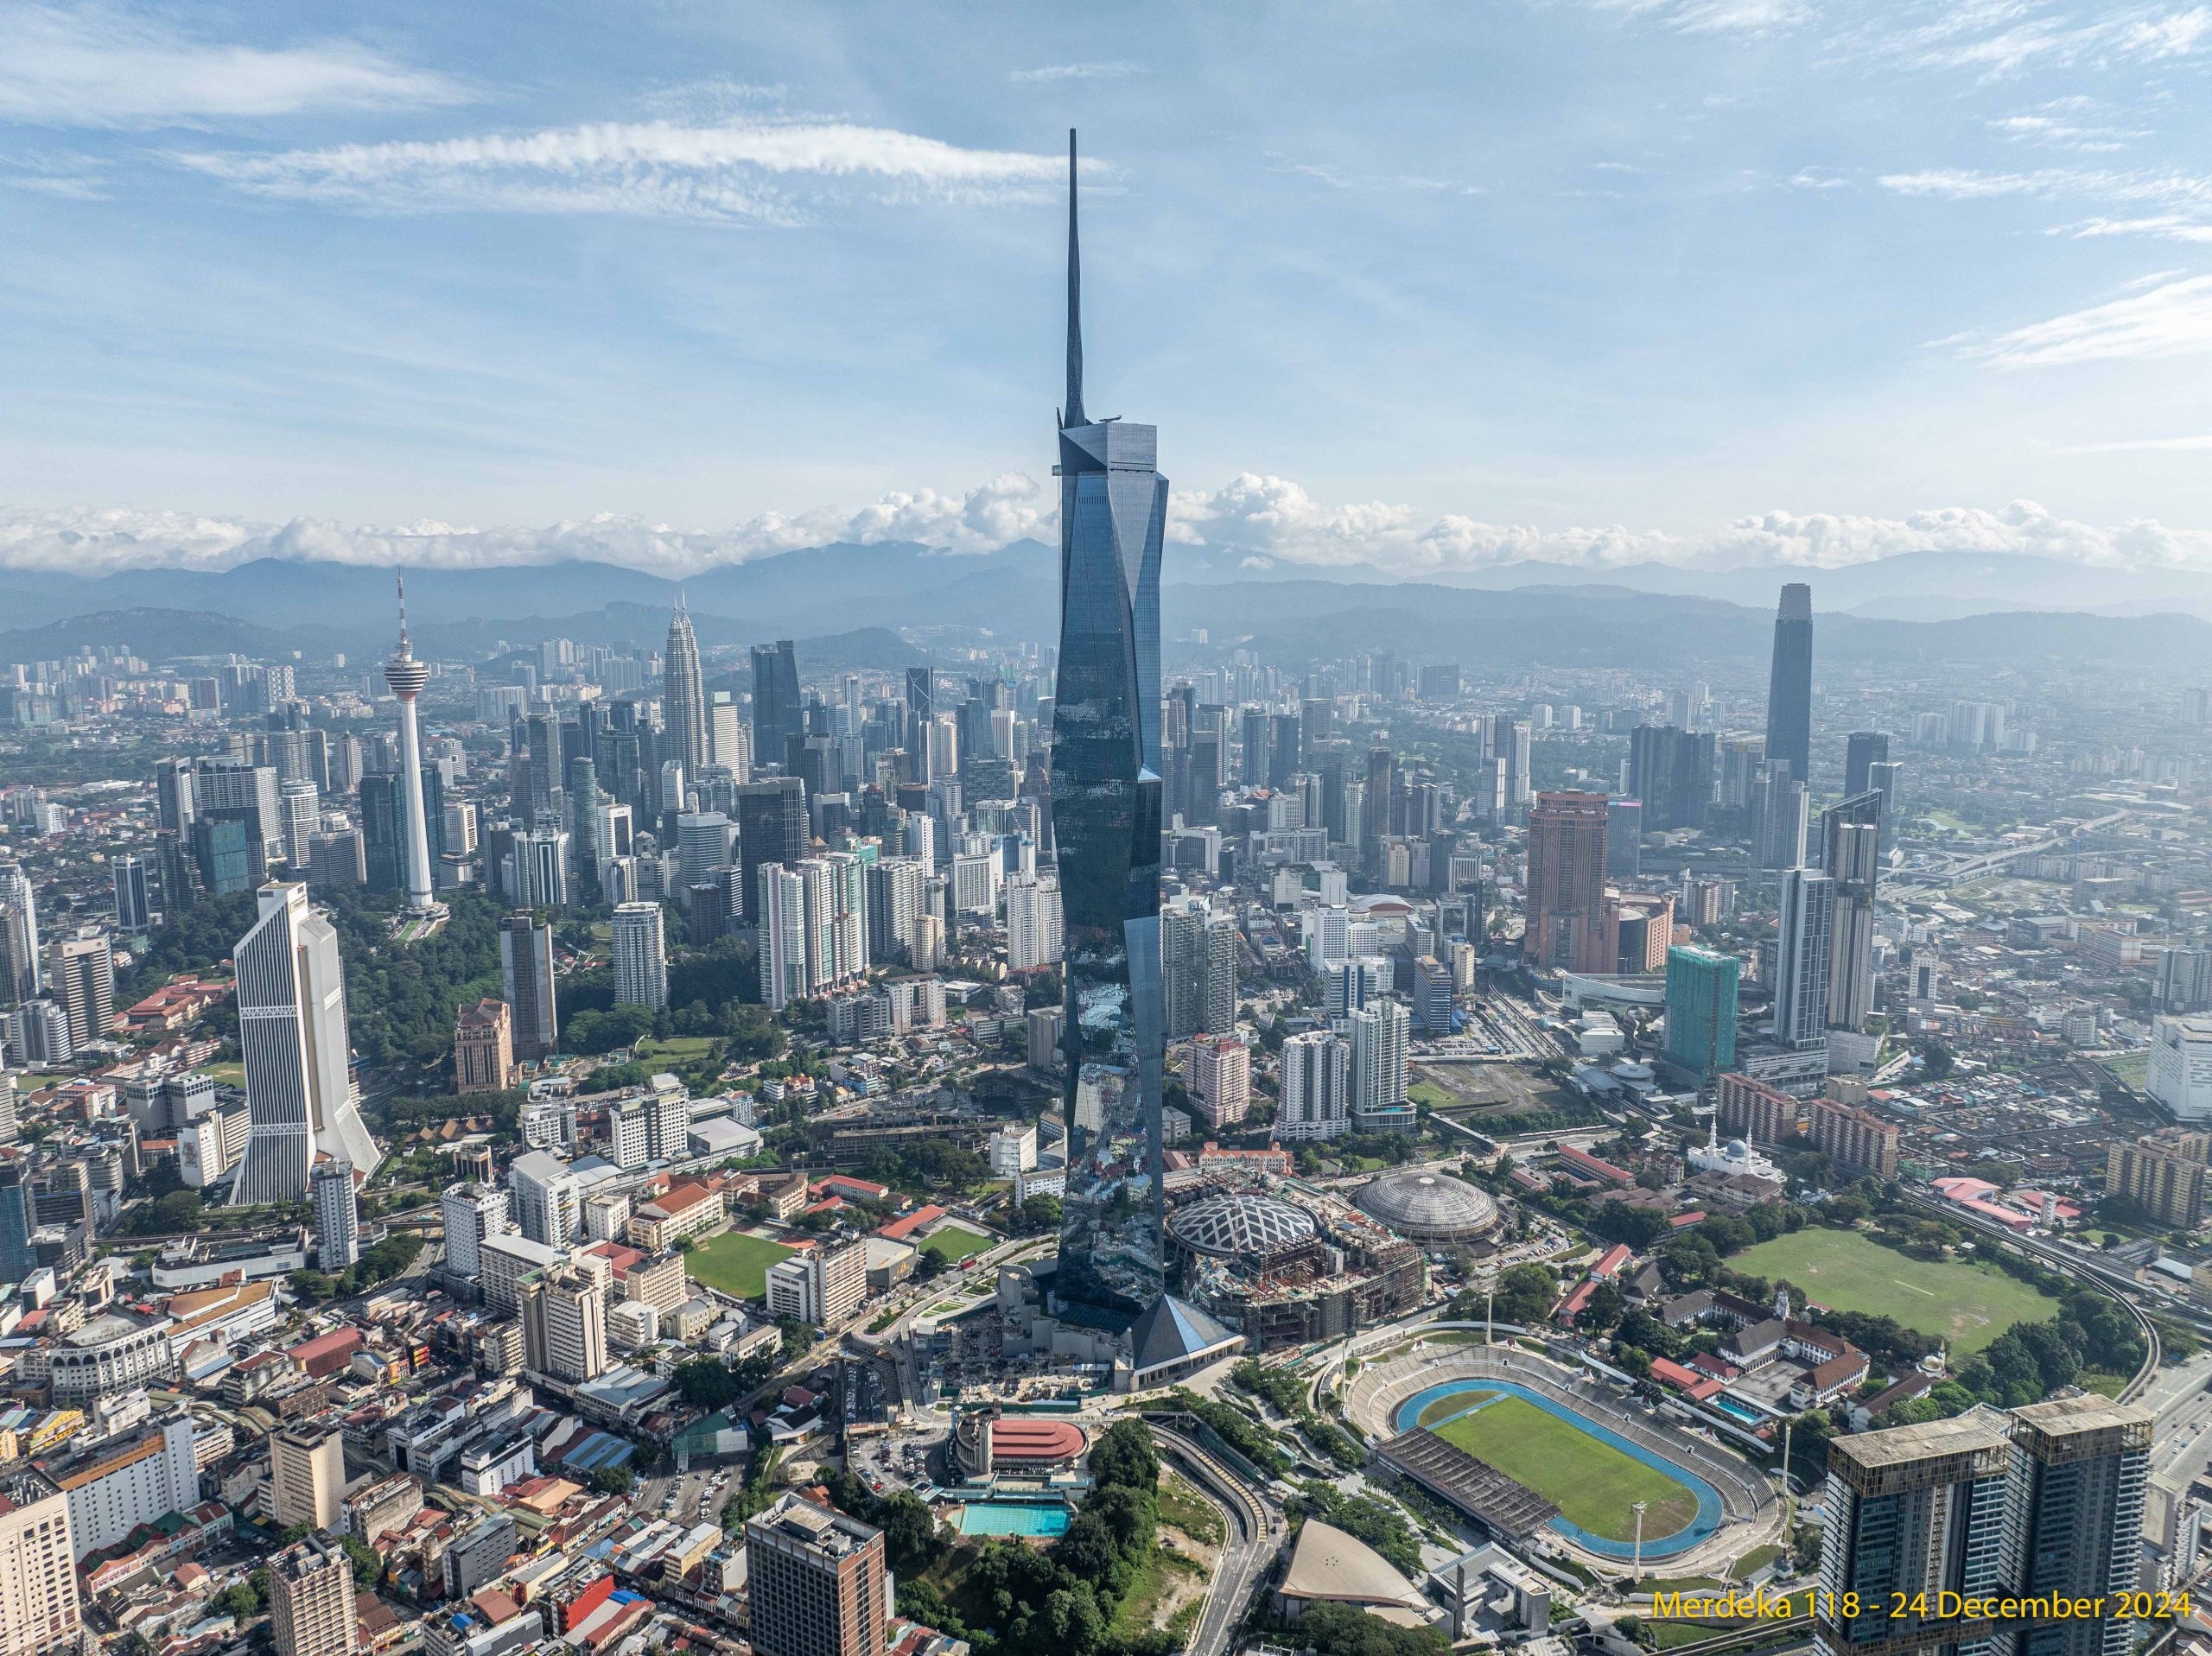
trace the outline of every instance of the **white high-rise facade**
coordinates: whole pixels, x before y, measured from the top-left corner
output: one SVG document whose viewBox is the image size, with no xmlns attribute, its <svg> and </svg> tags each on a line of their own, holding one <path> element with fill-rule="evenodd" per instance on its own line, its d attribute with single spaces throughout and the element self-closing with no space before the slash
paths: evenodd
<svg viewBox="0 0 2212 1656">
<path fill-rule="evenodd" d="M 1777 980 L 1773 986 L 1774 1038 L 1794 1049 L 1805 1050 L 1825 1044 L 1828 1011 L 1834 882 L 1828 875 L 1802 866 L 1789 869 L 1783 874 L 1778 917 Z"/>
<path fill-rule="evenodd" d="M 664 927 L 661 904 L 652 902 L 626 902 L 615 907 L 612 922 L 612 953 L 617 1003 L 639 1005 L 657 1012 L 666 1008 L 668 997 Z"/>
<path fill-rule="evenodd" d="M 1351 1113 L 1355 1127 L 1360 1132 L 1411 1131 L 1417 1118 L 1406 1097 L 1410 1023 L 1408 1008 L 1395 999 L 1379 999 L 1347 1016 L 1351 1038 Z"/>
<path fill-rule="evenodd" d="M 309 906 L 303 884 L 271 883 L 258 891 L 260 917 L 234 949 L 240 1044 L 250 1126 L 245 1156 L 232 1190 L 232 1204 L 257 1204 L 307 1197 L 315 1156 L 319 1149 L 369 1175 L 382 1158 L 359 1114 L 352 1076 L 343 973 L 334 928 Z"/>
<path fill-rule="evenodd" d="M 772 1008 L 779 1010 L 791 1000 L 821 993 L 836 982 L 863 974 L 869 964 L 867 866 L 850 853 L 833 853 L 825 857 L 760 865 L 758 872 L 760 923 L 760 966 L 763 998 Z"/>
<path fill-rule="evenodd" d="M 318 1163 L 315 1168 L 311 1182 L 318 1269 L 327 1273 L 343 1270 L 354 1264 L 359 1257 L 359 1212 L 353 1171 L 350 1162 L 336 1159 Z"/>
<path fill-rule="evenodd" d="M 406 630 L 403 579 L 400 589 L 400 632 L 397 648 L 385 669 L 386 680 L 399 704 L 398 730 L 402 793 L 406 819 L 404 882 L 407 909 L 419 914 L 436 910 L 429 849 L 425 799 L 422 779 L 422 755 L 416 701 L 429 676 L 428 665 L 415 659 Z"/>
<path fill-rule="evenodd" d="M 481 1270 L 480 1250 L 485 1240 L 510 1231 L 509 1192 L 498 1187 L 472 1182 L 452 1185 L 442 1195 L 440 1205 L 444 1233 L 444 1269 L 454 1276 L 474 1279 Z"/>
<path fill-rule="evenodd" d="M 1290 1037 L 1281 1048 L 1281 1098 L 1274 1125 L 1274 1137 L 1281 1141 L 1321 1139 L 1340 1136 L 1350 1128 L 1350 1045 L 1332 1032 L 1317 1031 Z"/>
<path fill-rule="evenodd" d="M 1058 961 L 1063 956 L 1063 912 L 1058 882 L 1043 880 L 1033 875 L 1010 879 L 1006 886 L 1007 968 L 1019 971 L 1045 967 Z"/>
</svg>

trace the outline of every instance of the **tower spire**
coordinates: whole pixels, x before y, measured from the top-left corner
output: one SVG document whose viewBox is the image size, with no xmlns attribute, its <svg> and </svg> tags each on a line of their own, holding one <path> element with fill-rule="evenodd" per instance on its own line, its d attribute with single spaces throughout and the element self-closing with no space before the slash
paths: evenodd
<svg viewBox="0 0 2212 1656">
<path fill-rule="evenodd" d="M 404 567 L 395 566 L 395 574 L 397 593 L 400 654 L 412 653 L 407 627 L 404 591 Z"/>
<path fill-rule="evenodd" d="M 1067 289 L 1066 401 L 1063 419 L 1064 428 L 1086 424 L 1082 399 L 1083 358 L 1079 300 L 1079 256 L 1077 204 L 1077 130 L 1070 129 L 1069 173 Z"/>
</svg>

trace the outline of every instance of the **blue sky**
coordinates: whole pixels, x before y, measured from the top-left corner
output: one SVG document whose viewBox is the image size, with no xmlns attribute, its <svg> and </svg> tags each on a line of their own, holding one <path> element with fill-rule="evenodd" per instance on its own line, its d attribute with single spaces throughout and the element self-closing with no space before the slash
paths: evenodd
<svg viewBox="0 0 2212 1656">
<path fill-rule="evenodd" d="M 1050 526 L 1048 422 L 1058 395 L 1061 143 L 1083 128 L 1090 408 L 1158 422 L 1181 532 L 1269 560 L 1420 569 L 1505 558 L 1841 562 L 1922 545 L 2038 550 L 2101 562 L 2212 562 L 2212 9 L 2180 1 L 1864 5 L 1813 0 L 1499 0 L 1491 4 L 1014 5 L 30 5 L 0 3 L 0 560 L 234 555 L 291 524 L 291 546 L 381 559 L 393 542 L 361 526 L 442 525 L 484 534 L 411 536 L 423 555 L 543 555 L 581 542 L 680 562 L 659 525 L 711 531 L 718 556 L 893 533 L 971 549 Z"/>
</svg>

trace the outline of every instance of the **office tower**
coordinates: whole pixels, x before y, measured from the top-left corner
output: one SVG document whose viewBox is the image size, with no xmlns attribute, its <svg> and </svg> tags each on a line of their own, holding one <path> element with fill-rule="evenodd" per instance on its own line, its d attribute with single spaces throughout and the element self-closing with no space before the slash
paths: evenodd
<svg viewBox="0 0 2212 1656">
<path fill-rule="evenodd" d="M 1785 763 L 1770 760 L 1759 765 L 1751 796 L 1752 849 L 1756 865 L 1762 869 L 1779 870 L 1800 866 L 1805 861 L 1808 810 L 1808 791 L 1804 781 L 1795 775 Z"/>
<path fill-rule="evenodd" d="M 1287 1037 L 1281 1050 L 1281 1099 L 1273 1133 L 1278 1141 L 1300 1141 L 1340 1137 L 1350 1126 L 1350 1045 L 1330 1031 L 1313 1031 Z"/>
<path fill-rule="evenodd" d="M 68 1500 L 46 1475 L 29 1468 L 0 1475 L 0 1656 L 42 1656 L 81 1647 L 84 1634 Z"/>
<path fill-rule="evenodd" d="M 1394 999 L 1379 999 L 1348 1016 L 1350 1046 L 1348 1066 L 1351 1086 L 1351 1114 L 1354 1130 L 1363 1133 L 1391 1132 L 1412 1133 L 1417 1126 L 1417 1113 L 1406 1096 L 1410 1022 L 1406 1006 Z"/>
<path fill-rule="evenodd" d="M 359 1256 L 359 1230 L 354 1173 L 351 1164 L 341 1159 L 317 1162 L 310 1182 L 319 1269 L 327 1273 L 340 1272 L 353 1265 Z"/>
<path fill-rule="evenodd" d="M 416 700 L 429 676 L 428 666 L 414 658 L 405 624 L 404 576 L 399 588 L 400 633 L 395 654 L 385 665 L 385 676 L 399 704 L 399 766 L 404 811 L 402 837 L 406 855 L 403 875 L 407 910 L 418 914 L 431 912 L 436 906 L 432 876 L 431 843 L 425 802 Z"/>
<path fill-rule="evenodd" d="M 1239 728 L 1240 779 L 1247 788 L 1265 786 L 1270 765 L 1270 736 L 1269 716 L 1265 707 L 1249 704 L 1240 710 Z"/>
<path fill-rule="evenodd" d="M 479 1251 L 486 1239 L 510 1232 L 509 1192 L 498 1187 L 473 1182 L 453 1184 L 442 1194 L 440 1205 L 444 1233 L 444 1268 L 450 1276 L 474 1279 L 481 1270 Z"/>
<path fill-rule="evenodd" d="M 1880 825 L 1879 853 L 1885 860 L 1895 835 L 1900 803 L 1902 762 L 1878 762 L 1869 765 L 1867 790 L 1878 795 L 1881 802 L 1879 818 Z"/>
<path fill-rule="evenodd" d="M 1697 1076 L 1701 1084 L 1710 1084 L 1719 1074 L 1734 1069 L 1740 964 L 1738 957 L 1686 945 L 1669 948 L 1666 956 L 1666 1054 L 1669 1063 Z"/>
<path fill-rule="evenodd" d="M 1640 876 L 1643 808 L 1639 800 L 1617 797 L 1607 800 L 1608 826 L 1605 874 L 1610 879 L 1630 879 Z"/>
<path fill-rule="evenodd" d="M 305 1539 L 272 1555 L 267 1564 L 270 1621 L 277 1656 L 354 1656 L 359 1646 L 352 1561 L 338 1543 L 318 1535 Z"/>
<path fill-rule="evenodd" d="M 112 949 L 107 936 L 96 933 L 54 940 L 51 945 L 47 974 L 48 992 L 65 1013 L 73 1047 L 79 1051 L 95 1042 L 108 1039 L 113 1014 L 115 974 Z"/>
<path fill-rule="evenodd" d="M 1507 809 L 1517 809 L 1531 803 L 1530 751 L 1531 735 L 1529 725 L 1502 713 L 1492 716 L 1485 731 L 1485 758 L 1497 761 L 1503 769 Z"/>
<path fill-rule="evenodd" d="M 606 1324 L 606 1287 L 597 1277 L 579 1269 L 563 1267 L 533 1274 L 519 1285 L 518 1298 L 527 1370 L 573 1384 L 587 1382 L 605 1372 L 608 1365 Z"/>
<path fill-rule="evenodd" d="M 1604 891 L 1608 830 L 1608 803 L 1605 795 L 1581 792 L 1547 792 L 1537 796 L 1529 819 L 1524 955 L 1536 968 L 1583 973 L 1612 974 L 1618 949 L 1606 930 Z"/>
<path fill-rule="evenodd" d="M 867 1296 L 867 1251 L 865 1242 L 857 1240 L 816 1249 L 779 1262 L 767 1274 L 765 1299 L 771 1317 L 788 1318 L 825 1329 L 845 1323 L 859 1309 Z"/>
<path fill-rule="evenodd" d="M 921 767 L 921 774 L 917 779 L 926 782 L 931 779 L 929 766 L 930 740 L 935 720 L 933 667 L 912 665 L 906 671 L 905 723 L 899 742 Z"/>
<path fill-rule="evenodd" d="M 728 818 L 719 810 L 681 814 L 677 819 L 678 890 L 688 895 L 700 886 L 713 885 L 715 871 L 729 866 L 736 833 Z"/>
<path fill-rule="evenodd" d="M 1880 795 L 1869 791 L 1847 800 L 1822 814 L 1822 867 L 1832 881 L 1833 905 L 1827 1023 L 1833 1028 L 1859 1031 L 1872 1011 L 1875 980 L 1873 945 L 1880 827 Z"/>
<path fill-rule="evenodd" d="M 145 931 L 150 927 L 152 910 L 152 869 L 149 858 L 136 854 L 122 854 L 109 859 L 118 930 L 127 933 Z"/>
<path fill-rule="evenodd" d="M 197 900 L 196 878 L 183 835 L 161 830 L 155 835 L 155 844 L 150 860 L 156 872 L 159 896 L 158 907 L 166 918 L 180 917 L 190 910 Z M 4 922 L 0 922 L 0 953 L 5 953 Z M 0 999 L 4 999 L 4 979 L 0 979 Z M 4 974 L 4 964 L 0 964 L 0 974 Z"/>
<path fill-rule="evenodd" d="M 1630 733 L 1628 793 L 1642 802 L 1646 823 L 1655 829 L 1700 829 L 1706 826 L 1713 792 L 1715 745 L 1713 734 L 1690 732 L 1673 726 L 1642 726 Z"/>
<path fill-rule="evenodd" d="M 1005 885 L 1007 967 L 1012 971 L 1029 970 L 1056 963 L 1063 956 L 1063 919 L 1058 885 L 1033 875 L 1012 879 Z"/>
<path fill-rule="evenodd" d="M 1073 133 L 1071 136 L 1066 398 L 1057 437 L 1061 489 L 1062 611 L 1054 702 L 1051 805 L 1066 932 L 1064 1118 L 1067 1123 L 1067 1175 L 1054 1294 L 1061 1302 L 1121 1315 L 1147 1311 L 1165 1293 L 1165 1258 L 1160 1109 L 1164 1046 L 1160 923 L 1160 783 L 1159 581 L 1169 484 L 1156 470 L 1157 428 L 1122 420 L 1090 422 L 1084 411 Z"/>
<path fill-rule="evenodd" d="M 1250 1054 L 1243 1041 L 1234 1035 L 1201 1035 L 1190 1043 L 1190 1095 L 1199 1115 L 1209 1126 L 1217 1129 L 1241 1123 L 1249 1113 Z"/>
<path fill-rule="evenodd" d="M 73 1053 L 67 1016 L 63 1008 L 50 999 L 42 998 L 22 1002 L 7 1015 L 5 1037 L 19 1063 L 32 1068 L 55 1068 L 71 1062 Z"/>
<path fill-rule="evenodd" d="M 499 936 L 503 999 L 512 1013 L 513 1055 L 518 1061 L 537 1061 L 558 1051 L 557 1002 L 550 927 L 537 923 L 534 913 L 523 910 L 509 913 L 501 923 Z"/>
<path fill-rule="evenodd" d="M 804 785 L 797 777 L 764 778 L 736 788 L 735 806 L 745 926 L 756 927 L 761 923 L 758 901 L 759 869 L 766 863 L 792 864 L 806 857 L 810 836 Z"/>
<path fill-rule="evenodd" d="M 1777 938 L 1777 975 L 1773 987 L 1774 1037 L 1783 1045 L 1801 1050 L 1826 1044 L 1835 883 L 1825 873 L 1802 867 L 1787 871 L 1783 876 Z"/>
<path fill-rule="evenodd" d="M 1455 993 L 1453 974 L 1437 956 L 1426 955 L 1415 957 L 1412 962 L 1410 1013 L 1415 1025 L 1425 1037 L 1441 1038 L 1454 1033 Z"/>
<path fill-rule="evenodd" d="M 629 902 L 616 906 L 612 917 L 612 951 L 616 1003 L 639 1005 L 658 1012 L 667 1006 L 666 952 L 662 905 L 655 902 Z"/>
<path fill-rule="evenodd" d="M 518 833 L 513 836 L 512 897 L 517 904 L 528 907 L 562 908 L 569 904 L 569 834 L 563 828 L 546 827 Z"/>
<path fill-rule="evenodd" d="M 2004 1415 L 1980 1407 L 1953 1418 L 1837 1437 L 1829 1443 L 1818 1594 L 1815 1597 L 1815 1647 L 1821 1656 L 1840 1656 L 1863 1644 L 1916 1656 L 1980 1656 L 1991 1645 L 1955 1643 L 1939 1624 L 1955 1619 L 1942 1611 L 1941 1594 L 1983 1595 L 2005 1582 L 2002 1573 L 2012 1450 Z M 1854 1602 L 1859 1614 L 1847 1620 L 1841 1612 Z"/>
<path fill-rule="evenodd" d="M 665 656 L 663 703 L 669 757 L 683 765 L 687 777 L 696 776 L 709 761 L 706 704 L 698 645 L 688 610 L 679 596 L 668 631 Z"/>
<path fill-rule="evenodd" d="M 334 928 L 310 908 L 302 883 L 265 885 L 258 893 L 259 917 L 234 949 L 241 1050 L 250 1123 L 249 1139 L 231 1198 L 234 1205 L 301 1199 L 308 1195 L 309 1171 L 319 1149 L 349 1162 L 365 1177 L 373 1173 L 382 1157 L 359 1115 L 352 1079 L 343 974 Z"/>
<path fill-rule="evenodd" d="M 294 871 L 303 874 L 309 863 L 310 842 L 320 824 L 320 796 L 312 781 L 296 780 L 280 784 L 279 808 L 286 860 Z"/>
<path fill-rule="evenodd" d="M 2000 1579 L 2019 1595 L 2097 1601 L 2107 1613 L 2031 1627 L 2018 1636 L 2018 1656 L 2124 1656 L 2135 1642 L 2134 1628 L 2109 1613 L 2112 1596 L 2138 1589 L 2154 1417 L 2147 1408 L 2087 1393 L 2032 1404 L 2011 1412 L 2012 1456 L 2006 1552 Z"/>
<path fill-rule="evenodd" d="M 1268 750 L 1268 768 L 1266 780 L 1268 787 L 1279 791 L 1293 787 L 1301 765 L 1301 719 L 1297 714 L 1273 714 Z M 1309 822 L 1319 819 L 1309 816 Z"/>
<path fill-rule="evenodd" d="M 188 827 L 194 815 L 193 774 L 190 759 L 171 756 L 157 759 L 155 766 L 156 824 L 161 830 L 181 834 Z"/>
<path fill-rule="evenodd" d="M 252 879 L 257 880 L 264 875 L 268 863 L 284 855 L 280 826 L 278 784 L 275 768 L 238 761 L 201 757 L 193 761 L 192 791 L 195 822 L 212 816 L 244 824 L 252 863 Z"/>
<path fill-rule="evenodd" d="M 404 891 L 413 852 L 410 843 L 404 778 L 395 771 L 376 771 L 363 776 L 359 786 L 360 828 L 365 888 L 372 891 Z M 425 854 L 434 869 L 442 860 L 445 850 L 442 776 L 434 765 L 419 768 L 418 783 L 426 803 L 428 843 Z"/>
<path fill-rule="evenodd" d="M 1847 735 L 1844 793 L 1847 798 L 1867 792 L 1872 785 L 1871 766 L 1889 762 L 1889 738 L 1886 733 L 1856 730 Z"/>
<path fill-rule="evenodd" d="M 301 1424 L 276 1432 L 270 1438 L 270 1511 L 280 1528 L 303 1524 L 314 1529 L 338 1532 L 343 1529 L 341 1506 L 346 1482 L 342 1434 L 334 1428 Z"/>
<path fill-rule="evenodd" d="M 881 1532 L 831 1508 L 815 1504 L 795 1494 L 785 1495 L 745 1523 L 750 1641 L 758 1656 L 879 1656 L 883 1648 L 888 1585 Z"/>
<path fill-rule="evenodd" d="M 13 1005 L 38 996 L 44 986 L 35 892 L 29 873 L 18 864 L 0 865 L 0 1005 Z"/>
<path fill-rule="evenodd" d="M 1781 588 L 1773 644 L 1764 751 L 1769 759 L 1788 763 L 1792 776 L 1802 781 L 1810 780 L 1809 747 L 1813 652 L 1813 622 L 1809 585 L 1790 582 Z"/>
<path fill-rule="evenodd" d="M 454 1091 L 460 1095 L 505 1090 L 517 1082 L 512 1037 L 513 1015 L 505 1001 L 486 998 L 461 1009 L 456 1021 L 454 1041 Z"/>
<path fill-rule="evenodd" d="M 756 762 L 781 761 L 786 753 L 790 739 L 806 735 L 804 707 L 792 640 L 779 639 L 772 645 L 753 645 L 750 650 L 753 677 L 753 751 Z"/>
<path fill-rule="evenodd" d="M 599 869 L 604 855 L 599 835 L 601 802 L 594 761 L 584 754 L 576 754 L 567 760 L 566 803 L 575 888 L 581 902 L 592 904 L 599 901 Z"/>
</svg>

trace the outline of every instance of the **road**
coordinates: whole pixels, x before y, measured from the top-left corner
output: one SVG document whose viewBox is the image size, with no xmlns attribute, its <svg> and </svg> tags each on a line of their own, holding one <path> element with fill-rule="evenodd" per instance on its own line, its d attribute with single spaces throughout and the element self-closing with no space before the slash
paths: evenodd
<svg viewBox="0 0 2212 1656">
<path fill-rule="evenodd" d="M 1195 1477 L 1200 1488 L 1225 1514 L 1235 1536 L 1227 1545 L 1200 1617 L 1185 1648 L 1186 1656 L 1221 1656 L 1243 1618 L 1254 1587 L 1267 1575 L 1286 1531 L 1282 1519 L 1246 1485 L 1195 1443 L 1172 1430 L 1154 1424 L 1151 1430 L 1154 1443 L 1163 1456 Z"/>
</svg>

